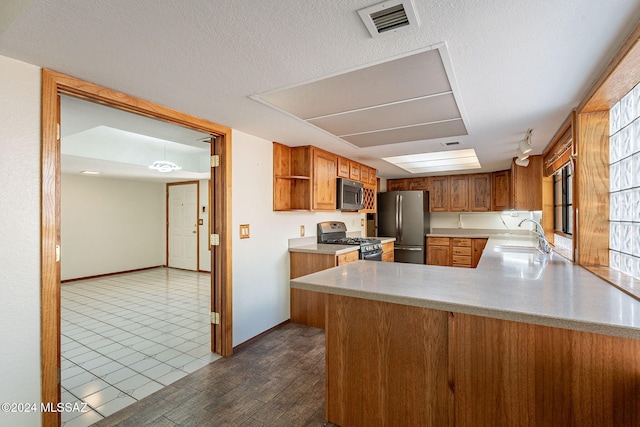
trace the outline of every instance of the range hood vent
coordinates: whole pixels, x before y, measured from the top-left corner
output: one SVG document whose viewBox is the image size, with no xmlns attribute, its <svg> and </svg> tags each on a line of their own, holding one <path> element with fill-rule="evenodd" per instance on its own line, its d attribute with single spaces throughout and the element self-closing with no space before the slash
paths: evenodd
<svg viewBox="0 0 640 427">
<path fill-rule="evenodd" d="M 412 0 L 390 0 L 359 10 L 358 12 L 362 20 L 373 38 L 387 32 L 393 32 L 397 30 L 419 25 Z"/>
</svg>

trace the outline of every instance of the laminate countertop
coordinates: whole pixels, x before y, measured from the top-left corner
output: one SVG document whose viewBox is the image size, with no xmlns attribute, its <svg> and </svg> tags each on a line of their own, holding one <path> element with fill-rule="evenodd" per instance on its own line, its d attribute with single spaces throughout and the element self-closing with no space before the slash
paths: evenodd
<svg viewBox="0 0 640 427">
<path fill-rule="evenodd" d="M 359 250 L 360 246 L 358 245 L 349 245 L 327 244 L 314 243 L 298 246 L 289 246 L 289 252 L 295 252 L 312 253 L 330 255 L 338 255 Z M 395 241 L 397 239 L 390 237 L 373 237 L 371 238 L 380 240 L 382 244 Z"/>
<path fill-rule="evenodd" d="M 534 251 L 537 240 L 529 235 L 494 235 L 490 236 L 477 268 L 473 269 L 385 262 L 358 261 L 290 280 L 290 286 L 294 288 L 461 313 L 616 336 L 640 339 L 640 302 L 584 269 L 571 263 L 558 254 L 547 255 Z"/>
</svg>

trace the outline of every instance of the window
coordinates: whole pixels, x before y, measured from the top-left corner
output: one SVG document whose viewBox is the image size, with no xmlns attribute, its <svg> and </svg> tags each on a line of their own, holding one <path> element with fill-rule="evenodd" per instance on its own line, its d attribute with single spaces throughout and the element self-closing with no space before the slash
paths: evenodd
<svg viewBox="0 0 640 427">
<path fill-rule="evenodd" d="M 570 164 L 565 165 L 554 174 L 554 228 L 556 232 L 573 235 L 573 218 L 572 211 L 573 207 L 572 203 L 573 201 L 572 192 L 573 178 Z"/>
<path fill-rule="evenodd" d="M 610 111 L 610 223 L 610 267 L 640 279 L 640 85 L 634 88 L 617 103 Z"/>
</svg>

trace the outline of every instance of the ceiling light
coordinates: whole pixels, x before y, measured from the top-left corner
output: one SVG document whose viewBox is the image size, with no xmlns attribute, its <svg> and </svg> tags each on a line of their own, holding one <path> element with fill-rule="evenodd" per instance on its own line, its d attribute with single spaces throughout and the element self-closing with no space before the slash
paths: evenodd
<svg viewBox="0 0 640 427">
<path fill-rule="evenodd" d="M 164 160 L 158 160 L 153 163 L 153 164 L 148 167 L 151 169 L 153 169 L 158 171 L 164 173 L 175 171 L 182 169 L 181 167 L 172 162 Z"/>
<path fill-rule="evenodd" d="M 481 166 L 478 160 L 474 149 L 464 149 L 462 150 L 457 150 L 433 152 L 382 158 L 384 160 L 412 173 L 440 172 L 443 171 L 473 169 L 480 168 Z"/>
<path fill-rule="evenodd" d="M 529 156 L 528 152 L 526 153 L 522 152 L 520 148 L 519 147 L 516 151 L 516 157 L 517 155 L 518 159 L 523 160 L 527 159 Z"/>
<path fill-rule="evenodd" d="M 91 175 L 97 175 L 102 173 L 98 171 L 85 170 L 80 172 L 82 173 L 80 174 Z"/>
<path fill-rule="evenodd" d="M 531 142 L 531 137 L 532 129 L 528 129 L 526 133 L 525 138 L 518 143 L 518 147 L 516 150 L 516 155 L 517 159 L 515 160 L 516 165 L 525 167 L 528 166 L 530 153 L 532 151 Z"/>
<path fill-rule="evenodd" d="M 532 149 L 532 148 L 529 142 L 525 140 L 521 140 L 519 143 L 518 149 L 524 154 L 525 154 L 529 153 Z"/>
</svg>

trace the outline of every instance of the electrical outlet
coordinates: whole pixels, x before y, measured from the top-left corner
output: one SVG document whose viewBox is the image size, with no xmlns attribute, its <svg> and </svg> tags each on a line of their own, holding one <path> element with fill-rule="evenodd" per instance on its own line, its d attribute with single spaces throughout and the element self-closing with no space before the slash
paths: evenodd
<svg viewBox="0 0 640 427">
<path fill-rule="evenodd" d="M 306 226 L 302 225 L 300 227 L 300 237 L 304 237 L 305 235 L 305 227 Z"/>
<path fill-rule="evenodd" d="M 250 237 L 250 225 L 248 224 L 241 224 L 240 227 L 240 239 L 246 239 Z"/>
<path fill-rule="evenodd" d="M 365 225 L 365 219 L 363 218 L 361 218 L 360 225 L 363 226 Z"/>
</svg>

